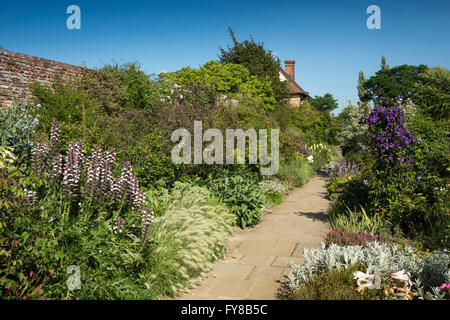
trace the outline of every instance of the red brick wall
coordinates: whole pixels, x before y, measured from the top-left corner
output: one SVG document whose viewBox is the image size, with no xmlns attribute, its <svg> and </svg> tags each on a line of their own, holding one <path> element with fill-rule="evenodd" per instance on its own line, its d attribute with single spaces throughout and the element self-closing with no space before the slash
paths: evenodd
<svg viewBox="0 0 450 320">
<path fill-rule="evenodd" d="M 81 67 L 63 63 L 6 50 L 0 48 L 0 107 L 4 107 L 10 105 L 14 99 L 20 101 L 30 97 L 31 91 L 31 85 L 36 81 L 47 85 L 51 84 L 56 75 L 61 75 L 62 79 L 65 80 L 80 77 L 85 69 Z"/>
</svg>

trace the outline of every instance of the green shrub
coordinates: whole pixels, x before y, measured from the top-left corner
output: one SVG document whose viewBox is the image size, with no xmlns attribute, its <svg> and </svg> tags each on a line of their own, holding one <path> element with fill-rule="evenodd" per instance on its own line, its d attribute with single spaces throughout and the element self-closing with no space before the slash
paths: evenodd
<svg viewBox="0 0 450 320">
<path fill-rule="evenodd" d="M 214 195 L 224 203 L 237 218 L 237 223 L 242 228 L 252 227 L 259 222 L 264 210 L 267 206 L 267 201 L 263 192 L 259 186 L 257 180 L 251 177 L 246 177 L 235 175 L 228 175 L 226 170 L 223 177 L 208 178 L 208 183 L 209 187 Z"/>
<path fill-rule="evenodd" d="M 449 120 L 450 106 L 450 70 L 444 67 L 436 66 L 437 67 L 427 69 L 423 72 L 421 81 L 417 82 L 413 91 L 412 99 L 420 108 L 423 114 L 432 117 L 436 120 L 445 119 Z"/>
<path fill-rule="evenodd" d="M 1 163 L 8 162 L 0 167 L 0 299 L 37 299 L 47 296 L 48 286 L 52 279 L 52 268 L 57 264 L 60 251 L 56 247 L 54 239 L 46 237 L 49 227 L 48 219 L 45 223 L 35 220 L 41 220 L 38 214 L 35 219 L 31 217 L 36 214 L 33 208 L 34 188 L 41 186 L 45 181 L 31 177 L 26 167 L 20 166 L 15 161 L 16 156 L 2 154 Z"/>
<path fill-rule="evenodd" d="M 125 93 L 124 98 L 125 98 L 124 105 L 126 108 L 130 108 L 141 110 L 147 110 L 153 113 L 158 108 L 167 104 L 168 101 L 167 96 L 171 96 L 170 89 L 170 84 L 160 79 L 155 78 L 147 74 L 141 70 L 139 63 L 135 62 L 129 62 L 129 63 L 110 65 L 106 65 L 97 72 L 101 73 L 118 80 L 121 85 L 117 92 L 117 93 L 124 89 Z"/>
<path fill-rule="evenodd" d="M 169 205 L 166 212 L 160 217 L 155 220 L 154 228 L 152 234 L 152 251 L 151 258 L 147 262 L 151 267 L 152 272 L 147 285 L 158 292 L 171 296 L 181 292 L 196 283 L 201 275 L 209 269 L 214 261 L 223 257 L 227 250 L 226 241 L 231 233 L 235 218 L 225 207 L 212 197 L 211 193 L 205 188 L 185 183 L 176 182 L 172 191 L 168 196 Z"/>
<path fill-rule="evenodd" d="M 85 154 L 81 142 L 71 143 L 64 158 L 59 152 L 59 138 L 56 121 L 53 125 L 49 145 L 39 144 L 32 149 L 32 165 L 35 177 L 28 168 L 2 170 L 0 177 L 0 243 L 3 250 L 0 256 L 0 290 L 2 297 L 10 299 L 40 298 L 99 299 L 149 299 L 158 293 L 145 286 L 149 279 L 150 240 L 153 212 L 148 207 L 129 163 L 123 164 L 121 178 L 114 177 L 115 154 L 111 149 L 104 153 L 98 146 L 93 147 L 93 154 Z M 76 265 L 81 273 L 82 289 L 67 289 L 66 281 L 71 276 L 66 271 L 70 265 Z"/>
<path fill-rule="evenodd" d="M 28 162 L 30 159 L 30 151 L 33 144 L 35 131 L 37 126 L 39 123 L 39 119 L 33 116 L 27 109 L 33 107 L 28 107 L 26 101 L 22 101 L 21 105 L 14 103 L 10 106 L 6 108 L 0 108 L 0 145 L 8 146 L 13 148 L 13 153 L 24 161 Z"/>
<path fill-rule="evenodd" d="M 382 290 L 365 290 L 363 294 L 358 293 L 356 289 L 357 287 L 353 273 L 362 269 L 360 263 L 343 268 L 335 269 L 312 275 L 305 283 L 289 295 L 288 299 L 295 300 L 381 300 L 386 299 L 386 298 Z"/>
<path fill-rule="evenodd" d="M 449 196 L 446 184 L 448 176 L 447 170 L 448 158 L 445 133 L 434 131 L 433 125 L 430 120 L 420 119 L 408 108 L 407 120 L 412 126 L 405 124 L 403 107 L 398 104 L 391 106 L 379 105 L 373 109 L 366 121 L 369 125 L 369 147 L 363 158 L 364 164 L 363 168 L 362 179 L 366 184 L 368 205 L 371 211 L 380 215 L 389 222 L 393 229 L 399 229 L 408 237 L 427 239 L 427 246 L 436 248 L 448 246 L 448 241 L 445 237 L 450 227 L 449 223 L 448 204 Z M 411 127 L 415 127 L 418 132 L 426 133 L 423 138 L 412 132 Z"/>
<path fill-rule="evenodd" d="M 216 61 L 208 61 L 203 66 L 198 69 L 193 69 L 189 67 L 185 67 L 177 71 L 169 73 L 161 73 L 159 77 L 169 79 L 179 86 L 187 87 L 194 85 L 204 86 L 205 85 L 213 86 L 218 92 L 225 93 L 235 93 L 239 91 L 242 85 L 250 79 L 248 70 L 244 65 L 230 63 L 222 65 Z"/>
<path fill-rule="evenodd" d="M 144 139 L 145 143 L 132 147 L 125 148 L 121 156 L 131 160 L 132 164 L 136 167 L 135 172 L 143 188 L 150 188 L 155 185 L 155 183 L 159 181 L 159 183 L 169 187 L 180 177 L 183 169 L 183 165 L 175 165 L 172 160 L 170 154 L 168 154 L 168 147 L 165 141 L 160 136 L 152 134 L 154 135 L 149 135 Z"/>
<path fill-rule="evenodd" d="M 336 162 L 341 156 L 339 148 L 335 146 L 331 146 L 320 143 L 318 144 L 314 144 L 310 146 L 306 146 L 306 153 L 312 156 L 312 167 L 316 172 L 326 168 L 332 163 Z"/>
<path fill-rule="evenodd" d="M 351 210 L 347 207 L 342 211 L 335 207 L 334 210 L 330 210 L 330 224 L 333 229 L 343 229 L 347 231 L 357 232 L 362 231 L 366 231 L 372 234 L 378 234 L 385 230 L 385 224 L 381 216 L 375 214 L 371 216 L 368 215 L 363 207 L 360 207 L 360 210 L 356 211 L 357 212 Z"/>
<path fill-rule="evenodd" d="M 289 189 L 287 185 L 275 180 L 264 180 L 259 183 L 260 188 L 265 192 L 265 195 L 270 205 L 276 205 L 282 203 L 283 199 L 283 196 L 288 193 Z"/>
<path fill-rule="evenodd" d="M 98 70 L 90 69 L 85 70 L 81 79 L 77 86 L 77 90 L 85 92 L 88 96 L 99 108 L 102 112 L 110 116 L 118 114 L 126 105 L 127 99 L 127 91 L 118 74 L 112 70 L 115 69 L 106 66 Z"/>
<path fill-rule="evenodd" d="M 87 92 L 79 89 L 79 80 L 72 83 L 64 83 L 56 79 L 51 88 L 37 83 L 33 84 L 33 100 L 36 105 L 42 106 L 34 110 L 40 122 L 40 128 L 41 134 L 45 137 L 38 137 L 38 140 L 45 140 L 49 133 L 53 120 L 59 121 L 61 128 L 61 135 L 62 143 L 65 147 L 70 142 L 77 139 L 82 139 L 84 143 L 89 144 L 98 143 L 99 121 L 102 115 L 102 111 L 98 103 L 90 97 Z"/>
<path fill-rule="evenodd" d="M 369 104 L 359 102 L 356 106 L 350 102 L 349 105 L 342 110 L 337 118 L 340 126 L 336 138 L 342 150 L 344 155 L 356 153 L 361 150 L 362 147 L 367 144 L 367 125 L 361 125 L 360 122 L 363 118 L 368 115 L 370 108 Z"/>
<path fill-rule="evenodd" d="M 308 163 L 304 156 L 300 155 L 296 155 L 291 158 L 285 161 L 281 161 L 279 171 L 277 175 L 280 179 L 286 181 L 292 185 L 299 187 L 305 185 L 314 174 L 314 170 Z"/>
<path fill-rule="evenodd" d="M 367 242 L 365 247 L 359 246 L 341 246 L 331 243 L 327 248 L 323 242 L 320 248 L 304 250 L 304 263 L 300 265 L 289 263 L 292 271 L 287 277 L 285 285 L 287 293 L 295 291 L 305 285 L 315 275 L 319 275 L 334 270 L 338 270 L 342 268 L 349 268 L 353 265 L 358 265 L 361 269 L 357 270 L 370 274 L 376 274 L 380 276 L 382 286 L 378 289 L 368 290 L 382 294 L 383 284 L 389 280 L 391 273 L 404 270 L 410 278 L 413 290 L 420 299 L 429 298 L 430 294 L 434 295 L 440 285 L 449 281 L 450 256 L 448 250 L 441 250 L 425 256 L 416 254 L 413 248 L 409 247 L 401 248 L 394 244 L 381 244 L 374 241 Z M 387 291 L 386 295 L 390 298 L 397 299 Z M 317 288 L 318 292 L 323 292 L 323 288 Z"/>
</svg>

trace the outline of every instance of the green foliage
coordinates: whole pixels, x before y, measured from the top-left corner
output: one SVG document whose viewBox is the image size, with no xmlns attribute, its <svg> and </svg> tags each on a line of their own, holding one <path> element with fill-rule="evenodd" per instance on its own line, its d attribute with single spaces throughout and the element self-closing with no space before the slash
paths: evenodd
<svg viewBox="0 0 450 320">
<path fill-rule="evenodd" d="M 155 222 L 152 237 L 153 241 L 151 258 L 145 263 L 150 265 L 152 272 L 146 285 L 163 294 L 172 296 L 196 284 L 199 279 L 211 266 L 214 261 L 223 257 L 227 250 L 226 242 L 231 233 L 235 218 L 224 206 L 217 202 L 206 188 L 184 183 L 176 182 L 174 188 L 167 196 L 162 198 L 164 202 L 170 203 L 166 211 Z"/>
<path fill-rule="evenodd" d="M 306 152 L 310 155 L 312 164 L 313 170 L 317 172 L 326 168 L 331 164 L 337 161 L 341 156 L 341 152 L 339 148 L 335 146 L 324 145 L 320 143 L 318 144 L 314 144 L 310 146 L 306 146 Z"/>
<path fill-rule="evenodd" d="M 356 212 L 361 205 L 369 209 L 371 217 L 383 217 L 384 227 L 392 233 L 405 235 L 421 241 L 422 245 L 428 248 L 448 247 L 449 218 L 448 211 L 449 195 L 445 182 L 448 178 L 449 157 L 448 130 L 446 121 L 434 121 L 429 117 L 425 117 L 409 98 L 400 107 L 396 106 L 390 108 L 373 110 L 369 119 L 372 127 L 367 136 L 375 148 L 372 153 L 350 154 L 355 155 L 363 166 L 362 177 L 349 180 L 334 176 L 331 180 L 328 188 L 330 198 L 334 201 L 331 213 L 333 224 L 341 226 L 347 223 L 352 224 L 352 215 L 346 214 L 347 207 Z M 395 116 L 384 122 L 384 114 L 394 112 Z M 387 143 L 380 136 L 389 138 L 388 147 L 375 147 Z M 404 109 L 406 124 L 402 121 Z M 389 128 L 396 128 L 395 132 L 391 132 Z M 376 129 L 376 124 L 382 127 Z"/>
<path fill-rule="evenodd" d="M 119 80 L 122 87 L 120 90 L 125 90 L 126 94 L 125 106 L 143 110 L 155 110 L 162 102 L 167 95 L 170 95 L 170 89 L 169 84 L 159 79 L 152 79 L 151 76 L 142 71 L 138 62 L 128 63 L 120 65 L 107 65 L 100 69 L 100 73 L 105 73 Z"/>
<path fill-rule="evenodd" d="M 304 265 L 289 264 L 293 272 L 287 276 L 286 287 L 291 292 L 301 288 L 315 275 L 319 275 L 334 270 L 338 270 L 356 265 L 367 274 L 377 274 L 381 279 L 380 289 L 368 290 L 385 294 L 390 300 L 397 297 L 390 295 L 390 290 L 382 290 L 384 286 L 389 280 L 390 274 L 399 270 L 403 270 L 410 276 L 413 291 L 417 293 L 420 299 L 428 299 L 431 293 L 436 291 L 438 286 L 449 281 L 449 260 L 449 252 L 444 250 L 425 256 L 415 253 L 411 247 L 401 248 L 394 244 L 381 244 L 375 241 L 367 243 L 365 247 L 359 246 L 341 246 L 331 243 L 328 247 L 323 243 L 321 248 L 304 250 Z"/>
<path fill-rule="evenodd" d="M 221 52 L 219 58 L 220 62 L 225 65 L 230 63 L 243 65 L 249 70 L 250 74 L 259 78 L 260 79 L 270 79 L 275 97 L 276 101 L 280 101 L 289 97 L 289 93 L 286 83 L 280 80 L 279 76 L 280 68 L 280 60 L 274 56 L 270 50 L 265 50 L 263 43 L 256 43 L 253 38 L 240 42 L 236 38 L 232 29 L 229 27 L 229 32 L 232 39 L 233 45 L 232 47 L 229 46 L 227 50 L 220 48 Z"/>
<path fill-rule="evenodd" d="M 358 293 L 356 289 L 357 287 L 353 273 L 362 269 L 362 264 L 356 264 L 343 268 L 335 269 L 312 275 L 302 286 L 292 292 L 288 298 L 291 300 L 382 300 L 386 299 L 382 290 L 367 290 L 362 294 Z"/>
<path fill-rule="evenodd" d="M 147 299 L 155 296 L 155 292 L 148 289 L 145 285 L 149 271 L 149 265 L 143 262 L 150 260 L 148 242 L 150 233 L 151 211 L 140 198 L 141 192 L 131 172 L 123 171 L 120 180 L 112 175 L 115 156 L 110 153 L 106 155 L 97 148 L 94 149 L 96 155 L 91 157 L 85 154 L 79 144 L 72 144 L 65 162 L 60 164 L 63 169 L 63 180 L 59 175 L 54 159 L 58 159 L 58 135 L 53 127 L 51 138 L 51 149 L 39 155 L 39 150 L 47 150 L 42 144 L 34 149 L 33 165 L 37 170 L 34 176 L 31 170 L 25 167 L 2 170 L 0 178 L 1 197 L 0 206 L 0 243 L 2 250 L 0 260 L 2 279 L 0 285 L 1 295 L 11 299 L 42 297 L 52 299 L 56 298 L 107 299 Z M 66 282 L 70 275 L 66 271 L 71 264 L 80 267 L 82 283 L 81 289 L 67 289 Z M 103 171 L 102 180 L 98 180 L 93 192 L 93 180 L 100 179 L 100 175 L 94 175 L 95 167 Z M 53 157 L 52 167 L 35 165 L 38 161 L 42 164 L 47 163 L 47 157 Z M 120 181 L 123 188 L 112 188 L 111 183 Z M 144 223 L 144 219 L 150 219 L 148 225 Z M 74 159 L 86 159 L 84 163 Z"/>
<path fill-rule="evenodd" d="M 360 103 L 356 106 L 350 102 L 348 106 L 343 109 L 337 118 L 340 128 L 336 136 L 336 140 L 338 141 L 344 155 L 348 154 L 355 153 L 361 150 L 363 146 L 367 144 L 367 124 L 360 124 L 360 121 L 370 113 L 370 107 L 368 104 Z"/>
<path fill-rule="evenodd" d="M 189 67 L 185 67 L 177 71 L 170 73 L 164 73 L 160 74 L 160 77 L 170 79 L 175 83 L 183 87 L 194 85 L 202 86 L 207 85 L 213 86 L 219 93 L 236 93 L 241 89 L 242 85 L 250 80 L 249 71 L 245 66 L 231 63 L 227 64 L 221 64 L 216 61 L 208 61 L 203 66 L 198 69 L 193 69 Z"/>
<path fill-rule="evenodd" d="M 33 117 L 32 113 L 27 110 L 26 101 L 24 101 L 21 106 L 14 103 L 10 106 L 6 108 L 0 108 L 0 145 L 8 146 L 12 148 L 12 152 L 24 161 L 29 161 L 31 148 L 34 140 L 35 129 L 39 122 L 37 118 Z"/>
<path fill-rule="evenodd" d="M 359 71 L 358 78 L 358 83 L 357 87 L 358 93 L 359 98 L 362 99 L 362 97 L 367 97 L 368 93 L 368 91 L 364 88 L 364 84 L 366 80 L 364 75 L 363 71 Z"/>
<path fill-rule="evenodd" d="M 127 100 L 127 90 L 119 78 L 117 70 L 112 67 L 106 66 L 105 67 L 97 70 L 91 69 L 87 69 L 84 73 L 77 88 L 77 90 L 85 92 L 90 99 L 93 100 L 94 105 L 98 106 L 100 110 L 108 115 L 114 115 L 121 111 Z"/>
<path fill-rule="evenodd" d="M 54 239 L 45 237 L 45 232 L 48 228 L 48 220 L 46 225 L 37 224 L 31 217 L 34 212 L 31 207 L 30 191 L 41 186 L 46 182 L 29 176 L 29 171 L 24 167 L 8 161 L 8 167 L 0 169 L 0 297 L 11 299 L 38 299 L 42 297 L 47 289 L 46 285 L 49 283 L 51 266 L 57 261 L 58 252 L 54 250 Z"/>
<path fill-rule="evenodd" d="M 98 144 L 105 147 L 114 147 L 117 151 L 118 157 L 120 161 L 130 160 L 135 168 L 144 187 L 148 187 L 160 178 L 170 185 L 178 176 L 180 170 L 173 164 L 169 156 L 168 139 L 164 140 L 154 124 L 161 109 L 153 110 L 151 105 L 143 109 L 146 100 L 152 101 L 159 93 L 164 91 L 164 85 L 158 90 L 154 89 L 156 85 L 145 74 L 138 70 L 136 64 L 127 64 L 123 66 L 107 66 L 99 70 L 89 70 L 78 83 L 55 83 L 52 89 L 38 84 L 34 86 L 33 93 L 35 101 L 41 107 L 31 109 L 41 122 L 37 141 L 45 141 L 54 118 L 60 123 L 62 138 L 62 149 L 67 148 L 68 142 L 78 139 L 82 139 L 86 145 Z M 149 91 L 144 94 L 141 90 L 143 86 L 149 86 Z M 139 104 L 133 106 L 134 101 Z"/>
<path fill-rule="evenodd" d="M 215 126 L 225 129 L 228 128 L 234 128 L 253 129 L 257 130 L 262 129 L 275 129 L 279 127 L 277 122 L 267 114 L 266 106 L 260 98 L 245 95 L 238 95 L 239 102 L 235 104 L 224 104 L 218 107 L 218 111 L 215 116 Z"/>
<path fill-rule="evenodd" d="M 233 97 L 238 93 L 245 94 L 261 99 L 267 110 L 273 110 L 274 106 L 276 102 L 270 80 L 266 78 L 258 78 L 254 76 L 250 76 L 247 68 L 243 65 L 231 63 L 225 64 L 221 64 L 216 61 L 209 61 L 198 69 L 193 69 L 189 67 L 185 67 L 175 72 L 160 74 L 161 79 L 168 79 L 173 83 L 187 89 L 194 86 L 194 89 L 200 87 L 208 87 L 212 89 L 217 93 L 226 94 L 228 98 Z M 181 94 L 188 98 L 190 90 L 184 90 Z"/>
<path fill-rule="evenodd" d="M 281 180 L 286 181 L 292 185 L 300 187 L 307 183 L 312 176 L 314 175 L 314 171 L 310 164 L 308 163 L 303 155 L 296 155 L 291 158 L 284 161 L 280 161 L 280 167 L 279 171 L 277 175 Z"/>
<path fill-rule="evenodd" d="M 252 177 L 245 177 L 238 175 L 229 175 L 225 170 L 223 176 L 214 177 L 210 176 L 208 180 L 208 184 L 213 194 L 225 204 L 232 213 L 236 215 L 238 226 L 242 228 L 252 227 L 258 223 L 263 214 L 264 210 L 267 206 L 267 201 L 263 192 L 259 186 L 256 179 Z"/>
<path fill-rule="evenodd" d="M 406 99 L 411 96 L 415 84 L 422 80 L 423 74 L 427 69 L 427 66 L 423 65 L 416 66 L 408 65 L 402 65 L 397 67 L 382 69 L 376 72 L 376 74 L 364 82 L 362 86 L 365 92 L 359 90 L 359 93 L 365 94 L 358 97 L 363 103 L 372 100 L 377 104 L 382 96 L 385 98 L 388 104 L 395 102 L 395 98 L 401 95 Z"/>
<path fill-rule="evenodd" d="M 450 135 L 448 123 L 446 120 L 436 121 L 429 117 L 422 115 L 420 111 L 410 102 L 402 106 L 405 111 L 405 118 L 408 126 L 417 136 L 421 137 L 423 150 L 422 155 L 423 157 L 421 171 L 424 175 L 429 175 L 443 178 L 448 176 L 448 169 L 450 166 L 450 152 L 449 135 Z"/>
<path fill-rule="evenodd" d="M 365 209 L 361 206 L 358 211 L 354 211 L 346 207 L 345 210 L 340 210 L 336 208 L 330 212 L 330 219 L 329 217 L 330 224 L 333 229 L 342 229 L 346 231 L 355 232 L 366 231 L 374 235 L 376 234 L 380 234 L 386 230 L 383 220 L 381 216 L 375 214 L 370 216 L 367 214 Z"/>
<path fill-rule="evenodd" d="M 264 180 L 259 183 L 260 188 L 264 191 L 267 200 L 270 205 L 276 205 L 282 203 L 283 199 L 283 196 L 288 193 L 289 189 L 289 186 L 276 180 Z"/>
<path fill-rule="evenodd" d="M 251 79 L 242 86 L 242 92 L 248 94 L 253 97 L 258 97 L 264 103 L 265 109 L 270 111 L 274 110 L 276 103 L 276 99 L 274 95 L 274 92 L 272 88 L 270 80 L 268 78 L 264 79 L 259 79 L 253 76 Z"/>
<path fill-rule="evenodd" d="M 417 83 L 412 96 L 414 103 L 417 104 L 424 115 L 432 117 L 434 120 L 449 119 L 450 111 L 450 70 L 439 66 L 428 69 L 422 75 L 421 81 Z"/>
<path fill-rule="evenodd" d="M 0 169 L 8 169 L 16 160 L 16 156 L 12 153 L 13 149 L 10 147 L 6 147 L 0 146 Z"/>
<path fill-rule="evenodd" d="M 51 88 L 42 85 L 36 82 L 33 86 L 33 100 L 36 105 L 40 105 L 41 108 L 34 110 L 39 118 L 42 132 L 46 137 L 49 132 L 54 119 L 61 124 L 62 143 L 67 146 L 68 142 L 78 139 L 82 139 L 84 143 L 96 143 L 97 139 L 97 130 L 99 130 L 99 120 L 101 116 L 101 110 L 100 106 L 95 100 L 91 99 L 87 92 L 79 89 L 79 83 L 63 83 L 56 79 Z"/>
<path fill-rule="evenodd" d="M 308 101 L 305 101 L 297 107 L 293 108 L 287 104 L 278 105 L 273 112 L 273 116 L 278 122 L 282 130 L 281 134 L 283 137 L 283 131 L 292 129 L 292 126 L 301 132 L 302 140 L 307 144 L 313 144 L 321 142 L 331 144 L 335 144 L 334 135 L 335 137 L 334 118 L 327 112 L 322 112 L 314 109 Z"/>
<path fill-rule="evenodd" d="M 314 96 L 316 97 L 310 99 L 310 102 L 311 106 L 320 111 L 327 111 L 329 112 L 333 110 L 338 108 L 338 104 L 337 100 L 333 98 L 332 94 L 328 93 L 327 93 L 323 96 Z"/>
<path fill-rule="evenodd" d="M 369 201 L 369 190 L 368 186 L 364 183 L 364 179 L 360 177 L 356 178 L 346 179 L 341 183 L 340 178 L 334 179 L 333 177 L 333 184 L 330 184 L 328 190 L 330 199 L 333 200 L 332 211 L 337 210 L 338 212 L 345 213 L 347 209 L 346 207 L 350 208 L 353 211 L 357 211 L 362 206 L 366 206 Z"/>
</svg>

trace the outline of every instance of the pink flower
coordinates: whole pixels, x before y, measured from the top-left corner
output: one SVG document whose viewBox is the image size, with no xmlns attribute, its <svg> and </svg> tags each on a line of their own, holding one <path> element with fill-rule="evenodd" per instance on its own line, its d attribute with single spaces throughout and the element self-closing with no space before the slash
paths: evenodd
<svg viewBox="0 0 450 320">
<path fill-rule="evenodd" d="M 52 268 L 49 272 L 51 276 L 52 274 L 53 276 L 54 271 Z"/>
<path fill-rule="evenodd" d="M 450 289 L 450 283 L 445 283 L 443 284 L 438 288 L 443 291 Z"/>
<path fill-rule="evenodd" d="M 30 277 L 32 277 L 34 273 L 32 272 L 34 271 L 30 271 Z"/>
<path fill-rule="evenodd" d="M 36 264 L 36 267 L 39 268 L 39 264 Z"/>
</svg>

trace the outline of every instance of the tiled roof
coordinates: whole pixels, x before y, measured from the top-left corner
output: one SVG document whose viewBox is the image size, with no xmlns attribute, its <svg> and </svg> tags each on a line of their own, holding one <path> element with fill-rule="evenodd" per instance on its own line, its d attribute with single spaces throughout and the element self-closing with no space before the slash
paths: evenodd
<svg viewBox="0 0 450 320">
<path fill-rule="evenodd" d="M 291 94 L 301 94 L 310 97 L 310 96 L 307 92 L 302 89 L 300 85 L 299 85 L 294 81 L 290 78 L 290 77 L 284 70 L 280 68 L 280 71 L 287 80 L 289 83 L 288 87 Z"/>
</svg>

